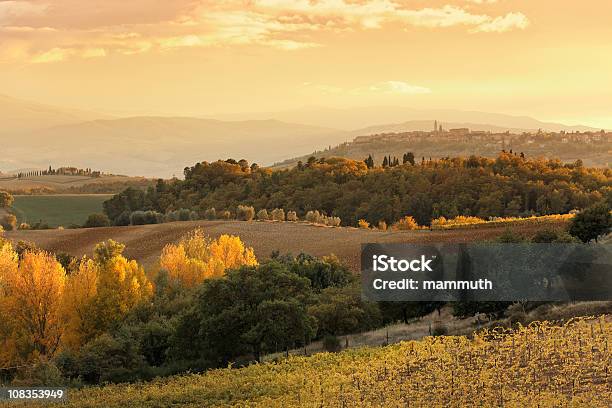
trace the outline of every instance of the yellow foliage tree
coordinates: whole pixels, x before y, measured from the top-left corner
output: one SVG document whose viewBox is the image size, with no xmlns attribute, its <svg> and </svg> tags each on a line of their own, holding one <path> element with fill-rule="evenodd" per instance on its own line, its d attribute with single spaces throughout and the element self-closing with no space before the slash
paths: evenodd
<svg viewBox="0 0 612 408">
<path fill-rule="evenodd" d="M 67 330 L 65 343 L 68 347 L 75 348 L 107 330 L 122 320 L 135 307 L 151 297 L 153 292 L 153 287 L 146 275 L 144 270 L 136 261 L 126 259 L 122 254 L 125 246 L 112 240 L 96 245 L 93 260 L 83 259 L 80 263 L 78 270 L 70 277 L 67 284 L 69 291 L 64 298 L 63 307 L 64 314 L 67 324 Z"/>
<path fill-rule="evenodd" d="M 122 254 L 125 246 L 114 241 L 110 240 L 97 245 L 94 252 L 94 259 L 98 267 L 97 292 L 93 302 L 95 311 L 94 320 L 98 330 L 103 331 L 122 319 L 136 306 L 153 295 L 153 287 L 143 269 L 136 261 L 126 259 Z"/>
<path fill-rule="evenodd" d="M 225 270 L 236 268 L 244 265 L 251 266 L 257 265 L 257 261 L 252 248 L 246 247 L 239 237 L 227 235 L 222 235 L 216 240 L 212 240 L 205 236 L 202 230 L 198 229 L 186 236 L 176 245 L 170 244 L 163 249 L 160 259 L 160 266 L 167 271 L 170 279 L 187 287 L 194 287 L 207 278 L 220 277 L 224 275 Z"/>
<path fill-rule="evenodd" d="M 93 260 L 89 259 L 83 258 L 79 264 L 77 270 L 71 274 L 66 283 L 66 288 L 63 300 L 63 312 L 66 323 L 66 332 L 63 340 L 63 344 L 70 348 L 75 348 L 85 343 L 94 337 L 98 332 L 91 317 L 95 314 L 94 301 L 96 299 L 99 273 L 99 267 Z"/>
<path fill-rule="evenodd" d="M 8 295 L 10 292 L 9 281 L 10 277 L 16 275 L 18 266 L 18 255 L 13 249 L 11 243 L 0 238 L 0 316 L 10 316 L 9 302 Z M 17 357 L 17 351 L 16 349 L 13 323 L 13 319 L 2 318 L 0 321 L 0 364 L 3 366 L 11 365 Z"/>
<path fill-rule="evenodd" d="M 65 286 L 66 274 L 63 268 L 52 254 L 44 252 L 26 252 L 16 268 L 15 264 L 16 254 L 4 245 L 0 255 L 3 259 L 2 264 L 2 298 L 0 302 L 3 316 L 11 316 L 10 328 L 13 330 L 9 336 L 3 333 L 2 343 L 6 347 L 3 351 L 3 358 L 12 362 L 18 360 L 25 361 L 37 356 L 52 356 L 59 347 L 64 325 L 61 316 L 61 304 Z"/>
</svg>

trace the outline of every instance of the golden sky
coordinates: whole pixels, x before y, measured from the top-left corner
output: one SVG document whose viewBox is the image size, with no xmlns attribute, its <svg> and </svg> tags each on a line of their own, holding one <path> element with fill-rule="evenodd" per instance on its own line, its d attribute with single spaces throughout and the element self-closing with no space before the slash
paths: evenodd
<svg viewBox="0 0 612 408">
<path fill-rule="evenodd" d="M 212 115 L 218 113 L 284 110 L 313 105 L 335 107 L 394 105 L 421 108 L 448 108 L 530 115 L 542 119 L 612 128 L 612 2 L 608 0 L 563 1 L 559 0 L 229 0 L 0 0 L 0 93 L 51 104 L 123 114 Z"/>
</svg>

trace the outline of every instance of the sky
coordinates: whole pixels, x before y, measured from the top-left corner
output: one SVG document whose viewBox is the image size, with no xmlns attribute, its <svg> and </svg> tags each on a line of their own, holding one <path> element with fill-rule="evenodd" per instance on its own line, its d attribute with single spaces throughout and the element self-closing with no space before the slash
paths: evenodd
<svg viewBox="0 0 612 408">
<path fill-rule="evenodd" d="M 0 0 L 0 94 L 57 105 L 123 115 L 140 114 L 187 115 L 209 116 L 224 113 L 277 111 L 310 106 L 340 107 L 393 105 L 406 107 L 475 110 L 532 116 L 539 119 L 612 128 L 612 23 L 612 3 L 608 0 L 559 1 L 555 0 L 216 0 Z"/>
</svg>

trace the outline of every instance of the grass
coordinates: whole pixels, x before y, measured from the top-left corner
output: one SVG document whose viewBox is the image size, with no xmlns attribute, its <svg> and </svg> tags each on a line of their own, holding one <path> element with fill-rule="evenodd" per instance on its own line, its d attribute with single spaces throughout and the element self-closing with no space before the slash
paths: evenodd
<svg viewBox="0 0 612 408">
<path fill-rule="evenodd" d="M 25 222 L 29 224 L 33 224 L 41 221 L 48 224 L 51 227 L 65 226 L 66 227 L 75 224 L 82 225 L 90 214 L 102 212 L 102 203 L 112 196 L 101 194 L 99 195 L 65 195 L 15 196 L 15 200 L 12 208 L 20 223 Z"/>
</svg>

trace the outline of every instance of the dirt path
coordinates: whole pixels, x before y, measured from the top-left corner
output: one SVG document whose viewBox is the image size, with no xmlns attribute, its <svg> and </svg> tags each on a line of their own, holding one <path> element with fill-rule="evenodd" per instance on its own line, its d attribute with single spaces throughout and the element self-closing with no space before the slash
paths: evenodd
<svg viewBox="0 0 612 408">
<path fill-rule="evenodd" d="M 21 240 L 30 241 L 47 250 L 57 252 L 65 252 L 75 256 L 90 255 L 96 244 L 107 239 L 112 239 L 126 244 L 126 255 L 148 266 L 154 265 L 165 244 L 177 242 L 181 236 L 198 227 L 202 227 L 209 236 L 214 237 L 224 234 L 238 235 L 249 246 L 253 247 L 258 258 L 263 259 L 268 258 L 273 251 L 298 253 L 302 251 L 317 256 L 324 256 L 333 253 L 349 265 L 352 270 L 358 270 L 360 262 L 359 258 L 360 248 L 362 243 L 388 243 L 392 242 L 431 243 L 441 242 L 458 243 L 488 240 L 494 239 L 503 233 L 507 227 L 485 227 L 477 229 L 438 231 L 397 231 L 385 232 L 352 228 L 336 228 L 310 225 L 302 223 L 223 221 L 192 221 L 140 226 L 81 229 L 6 232 L 5 237 L 15 242 Z M 534 234 L 542 225 L 527 224 L 509 227 L 514 231 L 528 235 Z"/>
</svg>

